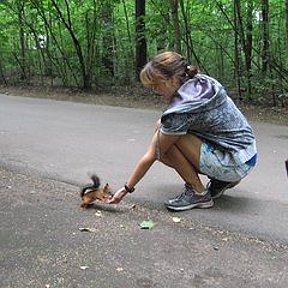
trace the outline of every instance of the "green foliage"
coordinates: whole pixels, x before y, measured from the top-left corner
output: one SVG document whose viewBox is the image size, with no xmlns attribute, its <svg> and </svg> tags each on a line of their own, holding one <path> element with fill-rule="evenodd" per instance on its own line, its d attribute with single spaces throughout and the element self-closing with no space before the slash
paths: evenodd
<svg viewBox="0 0 288 288">
<path fill-rule="evenodd" d="M 15 73 L 23 80 L 32 82 L 39 78 L 43 82 L 49 78 L 53 85 L 57 84 L 88 89 L 96 85 L 111 83 L 135 81 L 135 0 L 65 0 L 61 1 L 51 0 L 7 0 L 0 2 L 0 67 L 9 80 L 17 81 L 17 77 L 8 78 Z M 240 28 L 236 26 L 234 1 L 222 0 L 179 0 L 178 13 L 181 37 L 182 53 L 186 55 L 191 63 L 199 66 L 201 70 L 208 73 L 236 90 L 236 82 L 245 92 L 252 88 L 253 95 L 262 95 L 264 91 L 270 91 L 277 86 L 277 93 L 283 93 L 287 90 L 288 74 L 288 53 L 285 41 L 285 8 L 284 1 L 276 0 L 269 0 L 269 66 L 267 71 L 263 73 L 263 22 L 261 18 L 262 0 L 248 0 L 240 1 Z M 160 0 L 146 1 L 145 34 L 148 45 L 148 59 L 161 50 L 174 49 L 175 33 L 172 23 L 170 1 Z M 247 72 L 247 46 L 249 17 L 248 8 L 249 1 L 253 6 L 251 71 Z M 238 61 L 235 57 L 236 46 L 238 53 Z"/>
</svg>

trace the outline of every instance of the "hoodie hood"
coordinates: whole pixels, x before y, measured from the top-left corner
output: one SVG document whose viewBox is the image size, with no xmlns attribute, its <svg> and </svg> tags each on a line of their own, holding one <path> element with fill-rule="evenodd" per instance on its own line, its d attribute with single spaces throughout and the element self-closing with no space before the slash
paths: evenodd
<svg viewBox="0 0 288 288">
<path fill-rule="evenodd" d="M 166 110 L 164 112 L 162 116 L 172 113 L 197 113 L 207 111 L 214 109 L 223 103 L 226 99 L 225 100 L 226 93 L 219 93 L 225 90 L 222 85 L 216 80 L 206 75 L 202 74 L 196 74 L 194 78 L 187 81 L 179 88 L 176 94 L 172 99 Z"/>
</svg>

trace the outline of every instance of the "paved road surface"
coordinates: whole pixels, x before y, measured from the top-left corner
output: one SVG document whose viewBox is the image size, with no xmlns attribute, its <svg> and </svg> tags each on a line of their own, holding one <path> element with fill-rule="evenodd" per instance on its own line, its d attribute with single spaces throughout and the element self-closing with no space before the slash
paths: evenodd
<svg viewBox="0 0 288 288">
<path fill-rule="evenodd" d="M 131 210 L 131 202 L 126 200 L 117 206 L 96 204 L 89 209 L 80 209 L 77 187 L 41 177 L 21 174 L 0 168 L 0 192 L 1 196 L 0 209 L 1 228 L 0 233 L 0 288 L 122 288 L 247 288 L 287 288 L 288 278 L 288 245 L 276 245 L 240 234 L 205 226 L 178 214 L 181 221 L 176 223 L 172 220 L 175 214 L 159 209 L 139 204 Z M 151 230 L 140 229 L 139 223 L 146 219 L 152 219 L 157 225 Z M 81 228 L 89 228 L 90 232 L 81 232 Z"/>
<path fill-rule="evenodd" d="M 103 182 L 108 182 L 115 189 L 124 184 L 139 156 L 141 156 L 150 140 L 152 130 L 160 114 L 156 111 L 99 106 L 57 101 L 0 95 L 0 166 L 22 172 L 36 174 L 71 184 L 80 185 L 88 181 L 87 172 L 96 172 L 101 178 Z M 176 214 L 204 224 L 250 235 L 282 243 L 288 243 L 288 180 L 285 169 L 284 160 L 288 158 L 288 126 L 280 126 L 262 123 L 252 123 L 258 140 L 259 160 L 257 168 L 241 184 L 218 200 L 214 208 L 207 210 L 192 210 Z M 148 205 L 164 208 L 162 202 L 181 190 L 182 184 L 178 176 L 172 171 L 156 162 L 143 181 L 137 185 L 137 191 L 130 197 L 136 201 L 148 203 Z"/>
</svg>

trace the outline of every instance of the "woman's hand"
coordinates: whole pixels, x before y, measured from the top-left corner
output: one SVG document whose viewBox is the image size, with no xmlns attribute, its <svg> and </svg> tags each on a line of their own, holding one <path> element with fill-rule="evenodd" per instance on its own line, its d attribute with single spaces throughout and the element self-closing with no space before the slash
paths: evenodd
<svg viewBox="0 0 288 288">
<path fill-rule="evenodd" d="M 125 187 L 120 188 L 117 192 L 116 190 L 116 192 L 112 197 L 112 198 L 106 200 L 105 202 L 109 204 L 118 204 L 124 197 L 128 192 L 126 191 Z"/>
</svg>

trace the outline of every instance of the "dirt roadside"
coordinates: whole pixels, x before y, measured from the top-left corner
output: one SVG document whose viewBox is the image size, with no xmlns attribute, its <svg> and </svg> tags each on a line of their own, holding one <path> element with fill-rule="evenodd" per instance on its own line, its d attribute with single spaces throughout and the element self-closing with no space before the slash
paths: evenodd
<svg viewBox="0 0 288 288">
<path fill-rule="evenodd" d="M 79 91 L 74 91 L 62 88 L 54 89 L 48 87 L 32 86 L 31 87 L 23 86 L 14 87 L 0 86 L 0 93 L 8 95 L 11 95 L 27 97 L 44 98 L 60 101 L 67 101 L 85 103 L 99 105 L 106 105 L 154 110 L 158 110 L 160 111 L 165 108 L 165 104 L 162 103 L 160 97 L 156 95 L 151 95 L 151 93 L 142 87 L 136 86 L 111 88 L 109 92 L 105 91 L 94 93 L 86 93 Z M 288 106 L 283 108 L 279 107 L 273 107 L 268 104 L 265 106 L 250 105 L 242 103 L 237 103 L 238 106 L 250 121 L 258 121 L 281 125 L 288 125 Z"/>
<path fill-rule="evenodd" d="M 59 182 L 41 178 L 34 175 L 25 175 L 0 168 L 1 218 L 0 257 L 0 286 L 4 288 L 44 287 L 48 288 L 105 287 L 149 288 L 200 287 L 238 288 L 245 287 L 266 288 L 271 287 L 286 288 L 288 280 L 287 259 L 288 251 L 286 246 L 275 245 L 239 234 L 205 226 L 200 223 L 183 218 L 179 214 L 168 213 L 166 209 L 156 209 L 144 203 L 135 205 L 125 199 L 121 205 L 112 205 L 96 204 L 89 209 L 80 208 L 79 188 Z M 151 229 L 141 229 L 140 224 L 145 220 L 152 220 L 156 225 Z"/>
</svg>

